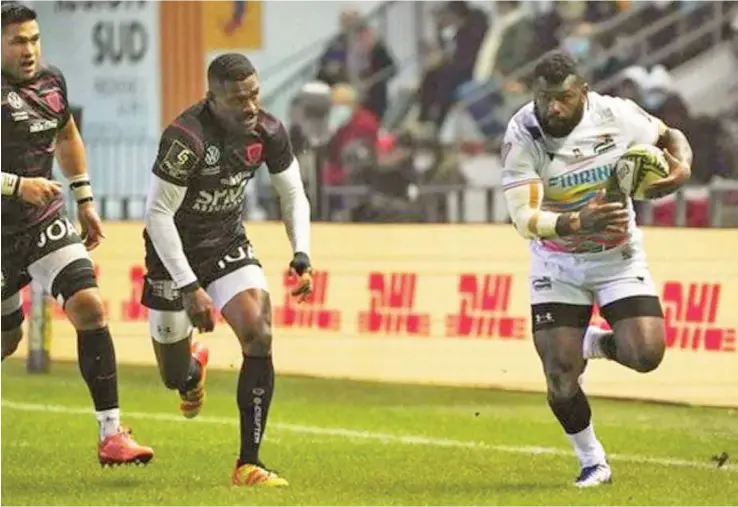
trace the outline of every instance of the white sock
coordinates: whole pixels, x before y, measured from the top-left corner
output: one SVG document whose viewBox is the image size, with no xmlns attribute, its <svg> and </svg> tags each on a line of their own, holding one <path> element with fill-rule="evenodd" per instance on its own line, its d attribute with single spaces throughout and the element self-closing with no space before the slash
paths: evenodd
<svg viewBox="0 0 738 507">
<path fill-rule="evenodd" d="M 593 426 L 591 423 L 585 429 L 575 434 L 566 434 L 570 441 L 581 464 L 582 468 L 606 463 L 606 455 L 603 447 L 596 437 Z"/>
<path fill-rule="evenodd" d="M 583 355 L 585 359 L 605 358 L 605 356 L 601 348 L 601 339 L 613 332 L 609 330 L 605 330 L 595 326 L 589 326 L 586 331 L 583 342 Z"/>
<path fill-rule="evenodd" d="M 110 436 L 119 432 L 120 426 L 120 409 L 118 408 L 96 412 L 96 417 L 99 423 L 100 429 L 100 439 L 101 441 Z"/>
</svg>

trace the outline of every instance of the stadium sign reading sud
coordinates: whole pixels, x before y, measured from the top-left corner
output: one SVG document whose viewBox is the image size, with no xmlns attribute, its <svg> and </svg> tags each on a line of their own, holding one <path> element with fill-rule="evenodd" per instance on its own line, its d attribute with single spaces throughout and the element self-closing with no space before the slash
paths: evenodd
<svg viewBox="0 0 738 507">
<path fill-rule="evenodd" d="M 145 1 L 117 2 L 88 2 L 58 1 L 54 2 L 34 2 L 43 36 L 43 52 L 45 60 L 61 69 L 66 78 L 70 102 L 83 108 L 85 138 L 94 139 L 137 139 L 156 138 L 160 130 L 159 2 Z"/>
<path fill-rule="evenodd" d="M 248 224 L 256 255 L 266 267 L 273 299 L 275 335 L 275 362 L 279 372 L 343 378 L 459 385 L 471 385 L 542 391 L 546 387 L 530 335 L 528 255 L 526 244 L 509 226 L 441 225 L 420 226 L 321 224 L 313 225 L 313 257 L 316 268 L 314 296 L 304 305 L 297 305 L 288 295 L 292 281 L 284 272 L 291 255 L 282 224 Z M 728 230 L 648 229 L 645 233 L 646 248 L 654 277 L 659 283 L 666 317 L 668 352 L 659 370 L 644 376 L 604 360 L 593 361 L 584 375 L 588 394 L 738 407 L 738 315 L 731 311 L 738 299 L 738 270 L 733 253 L 738 250 L 738 235 Z M 144 273 L 141 223 L 120 223 L 107 225 L 107 241 L 93 253 L 116 344 L 120 361 L 154 365 L 145 310 L 139 303 Z M 236 339 L 221 320 L 214 333 L 204 337 L 211 349 L 211 361 L 216 367 L 231 368 L 240 354 Z M 76 359 L 76 341 L 71 327 L 62 318 L 53 322 L 52 356 L 56 359 Z"/>
</svg>

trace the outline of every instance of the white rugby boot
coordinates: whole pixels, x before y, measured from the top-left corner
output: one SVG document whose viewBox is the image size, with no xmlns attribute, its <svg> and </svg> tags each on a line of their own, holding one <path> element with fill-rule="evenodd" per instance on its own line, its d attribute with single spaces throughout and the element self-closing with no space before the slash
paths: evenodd
<svg viewBox="0 0 738 507">
<path fill-rule="evenodd" d="M 596 487 L 605 484 L 610 484 L 612 481 L 612 471 L 609 464 L 605 463 L 582 468 L 580 474 L 575 481 L 574 485 L 578 488 L 585 488 Z"/>
</svg>

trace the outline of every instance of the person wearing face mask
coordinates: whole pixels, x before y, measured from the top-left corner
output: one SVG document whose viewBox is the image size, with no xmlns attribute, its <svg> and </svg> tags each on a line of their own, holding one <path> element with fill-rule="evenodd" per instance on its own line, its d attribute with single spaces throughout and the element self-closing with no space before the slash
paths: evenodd
<svg viewBox="0 0 738 507">
<path fill-rule="evenodd" d="M 357 141 L 364 142 L 369 146 L 376 147 L 380 124 L 376 115 L 362 105 L 354 88 L 346 84 L 339 84 L 332 87 L 331 96 L 332 105 L 328 117 L 329 130 L 333 133 L 328 145 L 328 151 L 327 158 L 322 171 L 322 182 L 327 185 L 347 185 L 349 172 L 342 162 L 342 155 L 346 148 Z M 334 209 L 341 206 L 341 198 L 331 199 L 330 209 Z"/>
<path fill-rule="evenodd" d="M 590 39 L 591 27 L 588 23 L 580 23 L 575 26 L 570 34 L 563 39 L 562 46 L 563 50 L 574 57 L 579 62 L 585 62 L 592 55 L 592 44 Z"/>
</svg>

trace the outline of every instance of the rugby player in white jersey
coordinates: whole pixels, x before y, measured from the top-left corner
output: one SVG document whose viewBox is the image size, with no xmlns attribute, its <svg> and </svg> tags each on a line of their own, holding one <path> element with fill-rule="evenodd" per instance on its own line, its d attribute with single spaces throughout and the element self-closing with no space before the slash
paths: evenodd
<svg viewBox="0 0 738 507">
<path fill-rule="evenodd" d="M 569 55 L 556 51 L 545 56 L 534 70 L 534 100 L 520 109 L 509 122 L 503 147 L 503 180 L 507 205 L 517 231 L 530 241 L 532 261 L 530 277 L 531 315 L 535 347 L 543 364 L 548 390 L 548 403 L 572 444 L 582 467 L 574 485 L 585 488 L 611 482 L 612 474 L 605 452 L 594 431 L 589 403 L 578 382 L 588 359 L 605 357 L 644 374 L 660 365 L 665 351 L 664 315 L 646 261 L 641 234 L 636 226 L 631 200 L 605 191 L 614 164 L 630 144 L 653 144 L 663 149 L 671 170 L 669 176 L 656 182 L 650 189 L 650 197 L 665 195 L 678 189 L 689 177 L 693 151 L 684 135 L 643 111 L 633 101 L 592 93 Z M 588 326 L 594 302 L 612 328 L 612 332 Z"/>
</svg>

